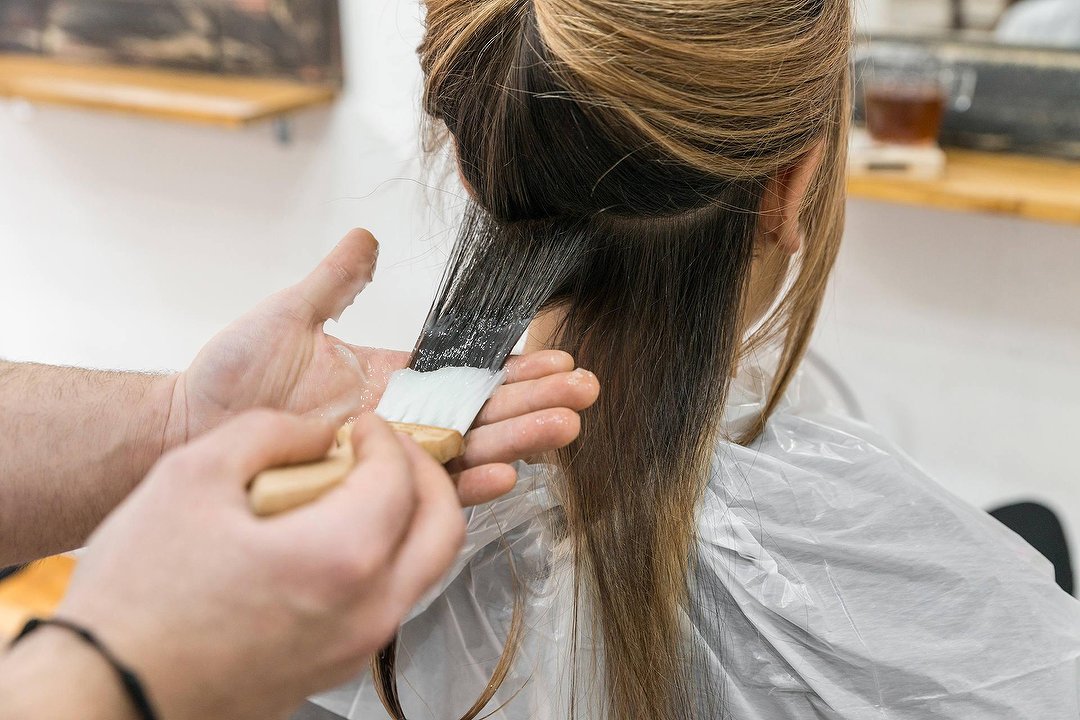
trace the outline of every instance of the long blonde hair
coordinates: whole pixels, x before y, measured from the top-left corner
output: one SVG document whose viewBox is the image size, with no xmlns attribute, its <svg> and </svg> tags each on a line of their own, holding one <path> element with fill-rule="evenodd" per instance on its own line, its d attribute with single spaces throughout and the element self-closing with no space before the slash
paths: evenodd
<svg viewBox="0 0 1080 720">
<path fill-rule="evenodd" d="M 697 508 L 707 482 L 729 380 L 742 354 L 775 342 L 782 352 L 764 410 L 742 442 L 759 435 L 805 352 L 842 234 L 850 83 L 851 8 L 848 0 L 427 0 L 427 33 L 420 50 L 427 113 L 447 129 L 475 201 L 457 243 L 471 258 L 447 274 L 442 291 L 490 277 L 525 250 L 550 247 L 543 274 L 554 279 L 548 302 L 566 312 L 557 343 L 598 375 L 603 391 L 599 403 L 584 415 L 582 438 L 558 456 L 563 514 L 557 530 L 573 549 L 578 607 L 601 643 L 606 691 L 604 714 L 617 720 L 673 720 L 716 716 L 714 679 L 700 677 L 682 618 L 691 612 Z M 769 182 L 823 146 L 823 159 L 800 213 L 805 241 L 782 298 L 749 339 L 742 321 L 761 202 Z"/>
</svg>

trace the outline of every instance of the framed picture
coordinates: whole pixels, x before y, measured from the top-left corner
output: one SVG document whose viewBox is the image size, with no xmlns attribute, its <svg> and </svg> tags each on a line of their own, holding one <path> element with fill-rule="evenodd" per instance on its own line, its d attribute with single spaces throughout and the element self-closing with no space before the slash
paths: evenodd
<svg viewBox="0 0 1080 720">
<path fill-rule="evenodd" d="M 30 52 L 83 62 L 146 65 L 236 75 L 289 77 L 311 82 L 337 82 L 341 80 L 340 24 L 338 0 L 0 0 L 0 50 Z"/>
<path fill-rule="evenodd" d="M 0 52 L 38 52 L 41 47 L 41 41 L 47 7 L 47 3 L 37 0 L 0 0 Z"/>
</svg>

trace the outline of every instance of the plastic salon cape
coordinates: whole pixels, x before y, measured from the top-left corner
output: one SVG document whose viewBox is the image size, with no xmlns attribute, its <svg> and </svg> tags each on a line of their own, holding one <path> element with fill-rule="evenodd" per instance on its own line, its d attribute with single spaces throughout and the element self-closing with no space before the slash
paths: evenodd
<svg viewBox="0 0 1080 720">
<path fill-rule="evenodd" d="M 833 718 L 848 720 L 1077 720 L 1080 716 L 1080 603 L 1056 587 L 1049 562 L 992 517 L 951 495 L 869 427 L 828 413 L 803 381 L 789 392 L 761 438 L 748 447 L 718 442 L 713 474 L 700 509 L 698 554 L 702 574 L 694 586 L 694 604 L 714 609 L 684 617 L 687 634 L 709 666 L 693 669 L 710 675 L 721 689 L 723 717 L 738 720 Z M 456 720 L 475 702 L 499 657 L 510 619 L 513 589 L 506 548 L 513 550 L 518 578 L 531 578 L 525 645 L 490 709 L 499 720 L 566 719 L 570 676 L 567 662 L 572 614 L 570 577 L 565 549 L 552 545 L 542 516 L 559 510 L 544 481 L 545 468 L 523 466 L 517 490 L 493 504 L 471 510 L 466 548 L 442 587 L 420 604 L 402 630 L 398 653 L 400 694 L 410 720 Z M 373 720 L 387 717 L 367 675 L 314 701 L 346 718 Z M 729 429 L 755 412 L 764 387 L 760 373 L 744 372 L 734 381 L 726 417 Z M 598 718 L 603 684 L 592 674 L 577 683 L 577 718 Z M 579 628 L 578 668 L 599 662 L 590 648 L 590 628 Z"/>
</svg>

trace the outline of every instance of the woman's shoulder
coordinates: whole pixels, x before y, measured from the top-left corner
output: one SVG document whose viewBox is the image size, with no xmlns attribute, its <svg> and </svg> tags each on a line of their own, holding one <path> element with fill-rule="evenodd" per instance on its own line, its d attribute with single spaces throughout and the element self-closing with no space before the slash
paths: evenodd
<svg viewBox="0 0 1080 720">
<path fill-rule="evenodd" d="M 836 703 L 912 710 L 896 717 L 925 717 L 929 710 L 951 716 L 1005 717 L 980 713 L 978 703 L 1025 718 L 1040 692 L 1060 703 L 1062 691 L 1080 681 L 1080 604 L 1055 587 L 1049 562 L 989 515 L 949 493 L 892 444 L 864 424 L 825 412 L 802 414 L 785 410 L 773 417 L 762 437 L 748 447 L 718 442 L 713 471 L 702 506 L 699 525 L 701 583 L 714 586 L 709 597 L 730 597 L 728 633 L 740 627 L 759 658 L 774 657 L 777 672 L 790 678 L 792 687 Z M 1049 713 L 1040 717 L 1075 717 L 1080 708 L 1074 691 L 1069 715 Z"/>
<path fill-rule="evenodd" d="M 928 475 L 913 459 L 867 424 L 824 410 L 809 412 L 781 411 L 771 418 L 762 436 L 747 446 L 718 442 L 708 494 L 746 523 L 776 532 L 783 528 L 802 528 L 799 537 L 812 544 L 840 535 L 848 543 L 869 543 L 875 553 L 893 552 L 908 558 L 917 551 L 924 555 L 939 550 L 948 557 L 984 556 L 987 550 L 1010 553 L 1036 572 L 1050 575 L 1050 564 L 1039 553 L 985 512 L 956 496 Z M 948 554 L 937 543 L 949 546 Z"/>
</svg>

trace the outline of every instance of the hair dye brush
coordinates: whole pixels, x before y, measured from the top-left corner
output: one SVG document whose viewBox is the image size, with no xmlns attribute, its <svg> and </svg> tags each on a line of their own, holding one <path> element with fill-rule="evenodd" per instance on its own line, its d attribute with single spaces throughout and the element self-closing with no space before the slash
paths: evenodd
<svg viewBox="0 0 1080 720">
<path fill-rule="evenodd" d="M 411 357 L 410 367 L 393 374 L 375 413 L 409 436 L 443 465 L 464 453 L 464 437 L 485 403 L 504 380 L 503 364 L 537 312 L 559 286 L 578 243 L 558 242 L 575 230 L 552 233 L 550 224 L 544 225 L 544 238 L 533 237 L 537 229 L 530 222 L 499 226 L 476 207 L 469 207 L 435 301 Z M 268 470 L 257 476 L 249 489 L 249 503 L 257 515 L 273 515 L 308 503 L 343 481 L 355 464 L 348 425 L 339 431 L 336 447 L 321 461 Z"/>
</svg>

